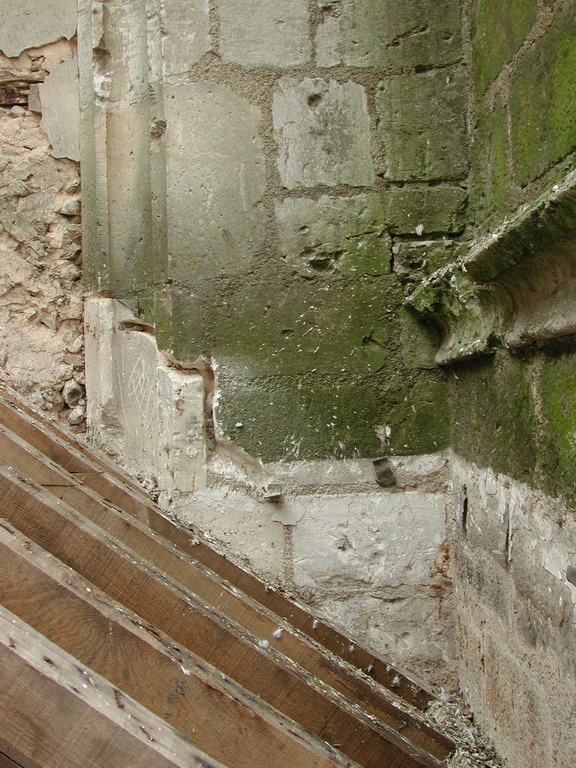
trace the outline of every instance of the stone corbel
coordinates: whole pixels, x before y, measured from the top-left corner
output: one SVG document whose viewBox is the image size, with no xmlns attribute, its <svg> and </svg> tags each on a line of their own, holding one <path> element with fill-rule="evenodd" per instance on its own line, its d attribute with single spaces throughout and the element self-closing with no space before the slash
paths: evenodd
<svg viewBox="0 0 576 768">
<path fill-rule="evenodd" d="M 521 209 L 513 219 L 505 221 L 498 230 L 486 238 L 477 241 L 454 263 L 436 272 L 422 281 L 406 300 L 406 305 L 425 322 L 433 322 L 441 331 L 441 341 L 436 357 L 436 363 L 444 365 L 475 356 L 490 354 L 498 345 L 513 349 L 576 334 L 576 170 L 572 172 L 530 205 Z"/>
</svg>

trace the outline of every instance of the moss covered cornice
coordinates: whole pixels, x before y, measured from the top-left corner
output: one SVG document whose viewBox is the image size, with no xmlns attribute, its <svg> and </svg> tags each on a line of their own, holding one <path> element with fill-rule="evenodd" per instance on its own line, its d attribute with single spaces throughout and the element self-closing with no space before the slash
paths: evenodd
<svg viewBox="0 0 576 768">
<path fill-rule="evenodd" d="M 572 171 L 565 178 L 529 205 L 525 206 L 488 236 L 462 246 L 458 260 L 423 280 L 406 299 L 406 305 L 425 322 L 433 322 L 440 328 L 442 340 L 436 356 L 437 363 L 444 365 L 474 356 L 490 354 L 496 346 L 517 348 L 549 339 L 561 337 L 576 333 L 576 171 Z"/>
</svg>

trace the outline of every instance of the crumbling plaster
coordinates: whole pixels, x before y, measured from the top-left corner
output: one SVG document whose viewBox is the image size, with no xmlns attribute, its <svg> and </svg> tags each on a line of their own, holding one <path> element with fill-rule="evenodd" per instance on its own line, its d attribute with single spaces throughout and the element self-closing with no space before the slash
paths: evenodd
<svg viewBox="0 0 576 768">
<path fill-rule="evenodd" d="M 0 111 L 0 190 L 2 194 L 0 213 L 0 306 L 2 377 L 4 381 L 28 396 L 36 406 L 62 419 L 74 428 L 83 428 L 84 422 L 83 294 L 81 279 L 80 185 L 77 142 L 78 111 L 74 98 L 75 44 L 66 40 L 75 34 L 75 17 L 69 3 L 44 3 L 40 12 L 29 3 L 19 4 L 15 14 L 4 9 L 0 38 L 2 75 L 8 82 Z M 60 132 L 63 140 L 55 140 L 55 130 Z M 70 142 L 76 126 L 76 144 Z"/>
</svg>

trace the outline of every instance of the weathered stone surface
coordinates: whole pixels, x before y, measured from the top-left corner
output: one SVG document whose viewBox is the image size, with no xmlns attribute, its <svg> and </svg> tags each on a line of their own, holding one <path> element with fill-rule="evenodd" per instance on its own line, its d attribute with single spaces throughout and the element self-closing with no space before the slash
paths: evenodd
<svg viewBox="0 0 576 768">
<path fill-rule="evenodd" d="M 151 334 L 140 330 L 138 319 L 122 304 L 111 299 L 92 297 L 87 301 L 85 317 L 86 351 L 86 386 L 88 398 L 88 427 L 92 438 L 118 456 L 131 472 L 156 481 L 162 491 L 160 502 L 166 509 L 179 494 L 194 491 L 203 484 L 205 465 L 204 424 L 204 386 L 202 376 L 196 372 L 180 372 L 167 366 L 158 350 L 155 339 Z"/>
<path fill-rule="evenodd" d="M 452 541 L 458 635 L 461 680 L 478 722 L 489 736 L 504 759 L 513 766 L 570 768 L 576 746 L 574 731 L 566 725 L 566 702 L 575 700 L 576 688 L 574 622 L 576 618 L 576 591 L 566 579 L 568 568 L 574 561 L 575 526 L 572 512 L 558 499 L 554 499 L 493 471 L 453 456 L 451 463 L 455 494 L 452 518 Z M 573 707 L 568 707 L 568 716 L 572 717 Z M 525 748 L 528 733 L 530 749 Z"/>
<path fill-rule="evenodd" d="M 347 275 L 382 275 L 390 272 L 390 238 L 384 228 L 384 213 L 379 195 L 365 195 L 356 197 L 334 198 L 323 196 L 317 201 L 306 198 L 290 198 L 276 205 L 276 214 L 279 225 L 281 251 L 284 255 L 287 263 L 303 276 L 316 277 L 336 271 Z"/>
<path fill-rule="evenodd" d="M 420 187 L 407 186 L 400 188 L 391 188 L 384 194 L 385 224 L 393 234 L 428 235 L 432 233 L 456 233 L 461 232 L 465 224 L 466 205 L 468 197 L 467 192 L 460 187 L 448 186 Z"/>
<path fill-rule="evenodd" d="M 42 116 L 41 126 L 46 131 L 52 145 L 52 154 L 58 158 L 68 158 L 76 161 L 80 161 L 80 144 L 79 133 L 80 123 L 79 100 L 78 63 L 75 58 L 56 67 L 39 87 Z"/>
<path fill-rule="evenodd" d="M 466 131 L 466 97 L 464 72 L 459 69 L 443 69 L 430 71 L 415 75 L 407 74 L 389 76 L 382 81 L 376 96 L 376 105 L 379 123 L 379 131 L 386 156 L 387 178 L 400 181 L 453 180 L 464 177 L 468 169 Z"/>
<path fill-rule="evenodd" d="M 67 160 L 58 160 L 51 156 L 49 143 L 36 118 L 29 113 L 17 117 L 0 109 L 0 187 L 2 202 L 0 209 L 0 356 L 3 380 L 30 398 L 36 406 L 67 419 L 70 413 L 63 396 L 63 389 L 68 381 L 82 381 L 83 371 L 82 304 L 81 271 L 76 261 L 80 252 L 80 226 L 77 217 L 61 215 L 61 210 L 77 199 L 79 182 L 77 165 Z"/>
<path fill-rule="evenodd" d="M 402 282 L 409 283 L 416 283 L 420 281 L 423 275 L 429 275 L 453 261 L 456 256 L 456 249 L 453 240 L 426 240 L 410 242 L 399 242 L 393 247 L 394 273 L 398 275 Z"/>
<path fill-rule="evenodd" d="M 264 503 L 240 490 L 221 484 L 220 486 L 197 492 L 193 497 L 183 498 L 173 507 L 182 522 L 195 525 L 211 539 L 216 541 L 236 559 L 241 559 L 250 564 L 250 568 L 274 583 L 285 583 L 285 536 L 283 527 L 280 523 L 272 521 L 271 512 L 275 503 Z"/>
<path fill-rule="evenodd" d="M 512 58 L 529 32 L 536 17 L 538 0 L 513 0 L 507 5 L 506 12 L 502 13 L 502 5 L 496 0 L 474 0 L 472 10 L 473 54 L 474 78 L 478 94 L 482 94 L 499 73 L 503 64 Z"/>
<path fill-rule="evenodd" d="M 306 497 L 302 498 L 299 519 L 293 534 L 295 583 L 300 587 L 328 587 L 335 590 L 345 585 L 348 590 L 357 587 L 397 588 L 403 586 L 431 585 L 439 576 L 434 568 L 444 537 L 444 502 L 443 497 L 407 492 L 402 494 L 384 493 L 362 496 L 355 495 L 317 498 L 312 506 Z M 296 509 L 296 499 L 291 506 Z"/>
<path fill-rule="evenodd" d="M 559 160 L 576 149 L 576 122 L 573 117 L 576 104 L 576 1 L 567 0 L 547 34 L 535 43 L 519 63 L 511 79 L 510 109 L 512 116 L 512 157 L 517 180 L 522 186 L 539 176 Z"/>
<path fill-rule="evenodd" d="M 260 113 L 257 108 L 225 86 L 209 83 L 180 83 L 167 86 L 166 108 L 168 237 L 168 249 L 172 264 L 173 275 L 179 282 L 200 276 L 209 277 L 224 273 L 238 273 L 246 268 L 264 240 L 266 220 L 262 201 L 265 179 L 264 161 L 258 132 Z"/>
<path fill-rule="evenodd" d="M 273 114 L 276 141 L 279 149 L 278 166 L 282 183 L 288 189 L 326 185 L 370 186 L 375 179 L 370 142 L 370 125 L 365 91 L 361 86 L 350 81 L 341 84 L 336 81 L 307 78 L 301 81 L 289 78 L 280 79 L 274 95 Z"/>
<path fill-rule="evenodd" d="M 219 11 L 221 26 L 221 38 L 220 49 L 224 60 L 247 66 L 265 66 L 287 67 L 300 65 L 309 61 L 311 54 L 311 44 L 308 26 L 308 8 L 306 0 L 284 0 L 280 3 L 275 0 L 245 0 L 241 3 L 231 0 L 219 0 Z"/>
<path fill-rule="evenodd" d="M 393 68 L 423 66 L 441 66 L 454 63 L 461 58 L 460 13 L 459 3 L 454 0 L 442 0 L 432 3 L 426 3 L 421 0 L 411 0 L 399 4 L 393 0 L 340 0 L 333 2 L 317 1 L 325 16 L 318 29 L 316 40 L 318 66 L 328 67 L 340 64 L 357 67 L 378 67 Z"/>
<path fill-rule="evenodd" d="M 489 216 L 506 207 L 510 182 L 508 166 L 508 114 L 500 98 L 497 98 L 492 109 L 481 110 L 475 132 L 475 141 L 472 148 L 471 159 L 471 177 L 472 187 L 471 198 L 473 202 L 476 222 L 480 224 Z"/>
<path fill-rule="evenodd" d="M 395 337 L 390 316 L 401 302 L 399 287 L 393 277 L 387 276 L 372 282 L 333 280 L 326 284 L 300 280 L 288 286 L 281 284 L 246 285 L 241 287 L 223 303 L 218 294 L 212 297 L 213 304 L 210 308 L 213 326 L 211 334 L 213 354 L 219 362 L 230 366 L 230 370 L 252 377 L 270 375 L 294 376 L 303 375 L 312 370 L 322 374 L 370 374 L 381 368 L 395 346 Z"/>
<path fill-rule="evenodd" d="M 171 76 L 185 73 L 195 63 L 212 47 L 209 32 L 209 0 L 161 0 L 160 6 L 162 30 L 162 65 L 165 76 Z"/>
<path fill-rule="evenodd" d="M 35 0 L 20 0 L 16 3 L 3 0 L 0 10 L 0 49 L 7 57 L 17 57 L 24 49 L 35 48 L 53 42 L 61 38 L 72 39 L 76 30 L 76 19 L 77 9 L 75 0 L 44 0 L 40 3 Z"/>
</svg>

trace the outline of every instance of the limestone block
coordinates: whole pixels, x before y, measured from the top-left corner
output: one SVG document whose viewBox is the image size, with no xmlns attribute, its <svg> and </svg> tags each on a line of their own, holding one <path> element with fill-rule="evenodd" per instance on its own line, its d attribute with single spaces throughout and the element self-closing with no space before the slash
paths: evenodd
<svg viewBox="0 0 576 768">
<path fill-rule="evenodd" d="M 259 66 L 266 65 L 282 67 L 297 66 L 309 61 L 311 54 L 311 44 L 308 26 L 308 5 L 306 0 L 284 0 L 280 3 L 276 0 L 244 0 L 240 3 L 235 0 L 220 0 L 219 9 L 221 28 L 221 38 L 220 49 L 224 61 L 234 62 L 247 66 Z"/>
<path fill-rule="evenodd" d="M 275 582 L 282 580 L 284 565 L 284 531 L 283 526 L 272 520 L 271 511 L 274 503 L 261 503 L 240 490 L 220 485 L 183 498 L 180 505 L 177 500 L 173 509 L 182 522 L 196 526 L 210 538 L 222 544 L 233 556 L 248 561 L 252 570 Z"/>
<path fill-rule="evenodd" d="M 403 666 L 433 682 L 441 684 L 445 681 L 441 678 L 446 674 L 446 661 L 450 656 L 451 646 L 448 628 L 450 619 L 449 614 L 438 595 L 424 590 L 415 590 L 403 596 L 396 595 L 392 598 L 373 594 L 355 594 L 351 597 L 316 595 L 312 598 L 314 608 L 331 622 L 342 628 L 364 645 L 373 649 L 378 655 L 394 659 L 395 663 Z"/>
<path fill-rule="evenodd" d="M 78 63 L 75 58 L 57 66 L 39 87 L 40 98 L 42 107 L 42 116 L 41 125 L 48 135 L 52 148 L 52 154 L 57 158 L 67 158 L 80 162 L 80 152 L 79 128 L 80 124 L 78 69 Z"/>
<path fill-rule="evenodd" d="M 379 195 L 364 195 L 355 197 L 333 198 L 324 195 L 318 201 L 305 198 L 289 198 L 276 206 L 280 237 L 280 246 L 287 263 L 303 276 L 314 277 L 335 271 L 351 275 L 381 275 L 389 272 L 390 250 L 390 239 L 384 227 L 384 215 Z"/>
<path fill-rule="evenodd" d="M 370 186 L 375 179 L 370 142 L 370 125 L 365 90 L 351 80 L 341 84 L 334 80 L 307 78 L 301 81 L 290 78 L 284 78 L 279 81 L 273 100 L 273 116 L 275 135 L 279 150 L 278 167 L 282 183 L 286 188 L 291 189 L 321 185 L 332 186 L 343 184 L 354 186 Z"/>
<path fill-rule="evenodd" d="M 327 496 L 313 499 L 302 497 L 292 503 L 292 515 L 299 518 L 293 533 L 294 563 L 294 581 L 299 588 L 344 588 L 417 586 L 433 584 L 437 575 L 433 567 L 445 537 L 445 518 L 444 499 L 442 495 L 407 492 L 402 494 L 376 493 L 372 494 Z"/>
<path fill-rule="evenodd" d="M 453 240 L 423 240 L 408 242 L 400 242 L 394 245 L 394 271 L 404 283 L 418 283 L 424 275 L 431 275 L 437 270 L 453 262 L 456 258 L 456 249 Z"/>
<path fill-rule="evenodd" d="M 211 47 L 209 31 L 209 0 L 161 0 L 161 21 L 163 33 L 162 40 L 162 63 L 165 75 L 170 76 L 184 73 L 204 55 Z"/>
<path fill-rule="evenodd" d="M 498 0 L 475 0 L 472 7 L 471 24 L 473 43 L 473 72 L 477 93 L 481 95 L 498 74 L 505 62 L 510 61 L 530 31 L 536 19 L 538 11 L 538 0 L 511 0 L 506 13 L 502 15 L 502 7 Z M 537 95 L 530 86 L 531 94 Z"/>
<path fill-rule="evenodd" d="M 226 86 L 209 83 L 181 83 L 166 86 L 166 112 L 168 247 L 175 278 L 181 282 L 196 277 L 210 277 L 224 273 L 235 274 L 247 268 L 261 245 L 265 234 L 266 219 L 262 201 L 265 181 L 265 171 L 261 143 L 258 133 L 261 112 Z"/>
<path fill-rule="evenodd" d="M 460 10 L 458 0 L 437 0 L 433 3 L 425 3 L 420 0 L 405 0 L 401 4 L 394 0 L 339 0 L 335 2 L 317 1 L 325 17 L 318 29 L 316 40 L 318 66 L 328 67 L 340 64 L 357 67 L 387 67 L 442 66 L 455 62 L 461 57 Z"/>
<path fill-rule="evenodd" d="M 387 166 L 386 177 L 392 180 L 407 181 L 455 180 L 465 176 L 468 168 L 466 132 L 466 102 L 465 75 L 460 69 L 440 69 L 417 74 L 392 75 L 383 80 L 376 95 L 376 106 L 379 123 L 379 132 L 385 149 Z"/>
<path fill-rule="evenodd" d="M 189 493 L 196 490 L 204 472 L 204 389 L 202 377 L 198 374 L 178 372 L 165 366 L 152 334 L 139 330 L 138 321 L 125 306 L 113 300 L 92 297 L 86 303 L 86 386 L 88 401 L 88 425 L 91 435 L 109 450 L 117 454 L 132 472 L 154 477 L 163 493 L 166 507 L 174 493 Z"/>
<path fill-rule="evenodd" d="M 425 235 L 447 233 L 452 234 L 461 232 L 465 224 L 465 215 L 468 196 L 466 190 L 460 187 L 446 185 L 430 187 L 405 186 L 400 188 L 390 188 L 385 195 L 385 224 L 393 234 Z"/>
<path fill-rule="evenodd" d="M 14 2 L 10 0 L 2 0 L 0 7 L 0 49 L 7 57 L 16 57 L 24 50 L 41 46 L 55 41 L 61 38 L 71 39 L 76 31 L 76 0 L 21 0 Z"/>
<path fill-rule="evenodd" d="M 573 118 L 576 101 L 576 64 L 574 53 L 576 34 L 576 0 L 566 0 L 548 32 L 538 40 L 518 64 L 510 79 L 510 100 L 509 107 L 512 118 L 512 158 L 517 182 L 522 186 L 535 179 L 576 148 L 576 126 Z"/>
</svg>

